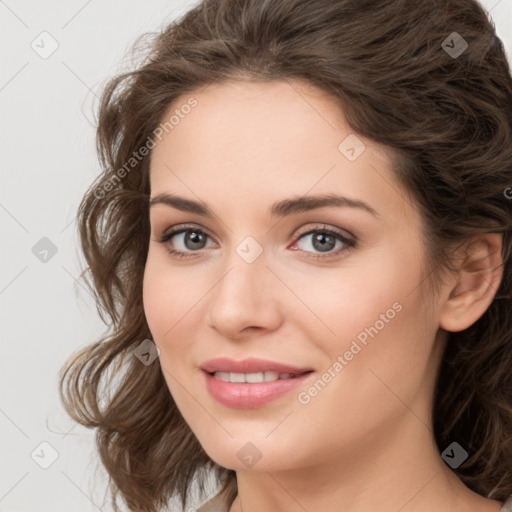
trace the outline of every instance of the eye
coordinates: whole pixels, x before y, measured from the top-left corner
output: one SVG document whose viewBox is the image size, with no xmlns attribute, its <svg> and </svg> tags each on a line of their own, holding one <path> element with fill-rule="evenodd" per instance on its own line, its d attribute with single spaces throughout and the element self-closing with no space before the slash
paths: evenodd
<svg viewBox="0 0 512 512">
<path fill-rule="evenodd" d="M 156 241 L 163 244 L 167 244 L 167 249 L 170 254 L 179 258 L 190 257 L 192 252 L 197 252 L 207 247 L 205 244 L 209 236 L 204 230 L 190 226 L 178 226 L 175 228 L 166 232 L 161 236 L 156 239 Z M 173 247 L 176 243 L 180 248 L 176 249 L 169 247 L 169 241 Z"/>
<path fill-rule="evenodd" d="M 320 226 L 301 233 L 290 248 L 297 251 L 296 246 L 302 241 L 301 252 L 307 253 L 309 257 L 316 259 L 324 259 L 338 257 L 341 253 L 350 251 L 356 246 L 356 242 L 355 238 L 349 238 L 340 232 L 331 228 L 324 226 Z M 207 247 L 207 241 L 212 238 L 203 230 L 189 225 L 180 225 L 166 232 L 159 237 L 155 238 L 155 241 L 166 245 L 168 252 L 173 256 L 179 258 L 193 257 L 195 252 L 199 252 Z M 308 243 L 303 241 L 309 238 Z"/>
<path fill-rule="evenodd" d="M 317 259 L 337 257 L 340 253 L 349 251 L 355 247 L 356 243 L 355 239 L 347 237 L 340 232 L 325 226 L 321 226 L 307 231 L 301 234 L 293 245 L 292 248 L 302 241 L 308 240 L 302 244 L 302 252 L 312 253 L 309 249 L 313 248 L 313 253 L 308 256 Z M 315 254 L 314 251 L 320 251 Z"/>
</svg>

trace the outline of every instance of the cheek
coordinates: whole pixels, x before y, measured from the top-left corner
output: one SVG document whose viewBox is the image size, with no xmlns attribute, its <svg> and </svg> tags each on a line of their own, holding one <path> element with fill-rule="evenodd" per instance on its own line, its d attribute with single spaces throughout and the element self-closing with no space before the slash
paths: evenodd
<svg viewBox="0 0 512 512">
<path fill-rule="evenodd" d="M 180 391 L 179 386 L 170 376 L 175 376 L 180 382 L 190 377 L 190 372 L 197 362 L 193 352 L 198 335 L 197 330 L 201 327 L 200 322 L 205 316 L 205 307 L 207 293 L 214 283 L 208 280 L 208 276 L 203 273 L 199 276 L 199 271 L 193 266 L 172 266 L 165 251 L 157 247 L 149 250 L 143 281 L 143 300 L 145 316 L 154 342 L 160 350 L 159 360 L 166 380 L 173 396 Z"/>
<path fill-rule="evenodd" d="M 437 328 L 433 318 L 429 318 L 421 300 L 420 285 L 424 277 L 420 259 L 414 248 L 404 243 L 403 247 L 397 247 L 396 251 L 381 253 L 370 261 L 343 271 L 342 276 L 323 282 L 323 286 L 308 287 L 311 291 L 309 297 L 312 307 L 331 332 L 317 339 L 317 345 L 324 354 L 325 370 L 344 377 L 337 380 L 332 389 L 340 387 L 351 390 L 352 400 L 356 395 L 359 401 L 368 405 L 376 404 L 376 393 L 383 399 L 390 393 L 379 377 L 402 398 L 412 397 L 421 384 L 430 360 L 433 342 Z M 305 320 L 301 328 L 308 330 Z M 337 360 L 339 364 L 333 368 Z"/>
<path fill-rule="evenodd" d="M 166 324 L 168 329 L 171 325 L 169 321 L 172 314 L 172 310 L 170 305 L 173 300 L 173 287 L 169 287 L 166 277 L 166 273 L 162 271 L 161 266 L 151 258 L 151 251 L 150 251 L 144 273 L 143 288 L 143 302 L 145 315 L 151 332 L 154 338 L 158 339 Z"/>
<path fill-rule="evenodd" d="M 143 288 L 143 300 L 145 315 L 151 332 L 156 342 L 162 341 L 164 337 L 170 336 L 174 327 L 199 299 L 198 295 L 199 289 L 191 284 L 190 280 L 186 276 L 179 268 L 172 270 L 166 257 L 165 251 L 150 248 L 144 273 Z"/>
<path fill-rule="evenodd" d="M 374 251 L 347 268 L 335 269 L 330 273 L 318 273 L 318 278 L 314 279 L 309 276 L 304 276 L 301 283 L 295 279 L 297 288 L 302 290 L 304 301 L 328 330 L 324 328 L 322 337 L 325 350 L 332 358 L 342 351 L 348 350 L 352 340 L 359 339 L 363 346 L 366 339 L 383 335 L 406 325 L 405 320 L 413 314 L 415 323 L 422 313 L 418 300 L 418 286 L 422 279 L 421 265 L 417 256 L 410 247 L 408 255 L 403 248 L 397 247 L 392 251 Z M 310 315 L 304 319 L 303 328 L 307 331 L 306 321 L 320 324 Z"/>
<path fill-rule="evenodd" d="M 144 274 L 143 287 L 143 296 L 144 312 L 153 341 L 160 350 L 159 361 L 168 389 L 180 408 L 184 407 L 183 402 L 184 398 L 180 398 L 180 387 L 175 382 L 182 382 L 185 369 L 183 363 L 187 355 L 186 351 L 187 343 L 180 343 L 180 339 L 185 341 L 184 330 L 188 320 L 187 313 L 191 308 L 190 304 L 197 302 L 197 298 L 188 296 L 193 294 L 193 287 L 186 286 L 179 272 L 170 272 L 168 262 L 165 261 L 165 256 L 152 254 L 150 249 Z M 177 336 L 181 333 L 181 338 Z"/>
<path fill-rule="evenodd" d="M 403 403 L 412 403 L 419 390 L 427 384 L 434 338 L 437 328 L 433 318 L 429 318 L 421 301 L 420 284 L 424 277 L 418 256 L 412 252 L 403 259 L 393 254 L 382 256 L 377 261 L 346 272 L 346 278 L 325 288 L 325 300 L 316 303 L 323 308 L 323 320 L 335 332 L 319 341 L 319 348 L 327 355 L 323 369 L 327 385 L 317 387 L 322 391 L 311 390 L 314 396 L 303 395 L 303 402 L 310 400 L 307 407 L 310 417 L 334 416 L 338 419 L 343 417 L 344 433 L 349 436 L 365 427 L 368 435 L 379 425 L 383 425 L 405 411 Z M 339 412 L 334 415 L 331 410 L 333 402 Z"/>
</svg>

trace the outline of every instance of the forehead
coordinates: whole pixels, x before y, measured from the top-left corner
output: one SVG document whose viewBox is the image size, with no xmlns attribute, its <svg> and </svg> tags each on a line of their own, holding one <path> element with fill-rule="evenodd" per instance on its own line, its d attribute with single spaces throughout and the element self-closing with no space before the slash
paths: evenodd
<svg viewBox="0 0 512 512">
<path fill-rule="evenodd" d="M 177 98 L 163 117 L 167 119 L 193 96 L 198 105 L 186 115 L 165 135 L 167 147 L 190 152 L 200 144 L 205 156 L 212 157 L 222 154 L 225 161 L 254 156 L 260 159 L 270 152 L 293 158 L 298 146 L 302 146 L 302 152 L 315 145 L 322 139 L 321 151 L 338 151 L 336 142 L 340 135 L 349 131 L 336 101 L 317 88 L 302 82 L 276 81 L 265 82 L 235 81 L 209 85 L 204 89 Z"/>
<path fill-rule="evenodd" d="M 195 195 L 206 201 L 205 195 L 226 199 L 226 192 L 236 194 L 239 204 L 259 198 L 277 199 L 286 196 L 313 193 L 339 193 L 390 206 L 390 200 L 397 208 L 404 209 L 399 200 L 403 195 L 392 174 L 389 148 L 354 133 L 345 121 L 341 107 L 334 98 L 305 82 L 280 81 L 260 82 L 236 81 L 210 85 L 205 88 L 180 97 L 169 107 L 163 118 L 164 122 L 174 114 L 179 114 L 179 122 L 166 132 L 152 151 L 151 164 L 151 195 L 177 191 Z M 193 109 L 181 109 L 191 98 L 198 102 Z M 353 145 L 355 153 L 346 152 Z"/>
</svg>

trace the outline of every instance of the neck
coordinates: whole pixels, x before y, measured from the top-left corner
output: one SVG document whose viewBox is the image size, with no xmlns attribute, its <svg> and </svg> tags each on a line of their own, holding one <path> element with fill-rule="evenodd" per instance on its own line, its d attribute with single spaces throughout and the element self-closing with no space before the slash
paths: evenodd
<svg viewBox="0 0 512 512">
<path fill-rule="evenodd" d="M 367 439 L 364 446 L 344 449 L 343 453 L 333 453 L 319 465 L 264 472 L 250 471 L 237 471 L 238 495 L 230 508 L 230 512 L 282 512 L 300 512 L 318 510 L 339 510 L 345 512 L 389 511 L 416 512 L 472 512 L 476 510 L 483 512 L 499 512 L 501 502 L 484 498 L 467 488 L 461 481 L 446 465 L 440 456 L 430 426 L 422 424 L 418 418 L 408 410 L 400 422 L 394 424 L 386 435 L 382 430 Z"/>
</svg>

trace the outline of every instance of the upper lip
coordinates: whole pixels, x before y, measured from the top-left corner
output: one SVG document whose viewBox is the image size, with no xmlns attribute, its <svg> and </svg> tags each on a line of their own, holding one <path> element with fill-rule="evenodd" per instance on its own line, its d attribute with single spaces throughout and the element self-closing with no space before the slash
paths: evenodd
<svg viewBox="0 0 512 512">
<path fill-rule="evenodd" d="M 255 358 L 249 358 L 238 361 L 227 358 L 217 358 L 206 361 L 201 365 L 201 369 L 209 373 L 219 372 L 238 373 L 256 373 L 268 371 L 272 371 L 282 373 L 301 374 L 312 370 L 312 368 L 301 368 L 281 363 L 274 361 Z"/>
</svg>

